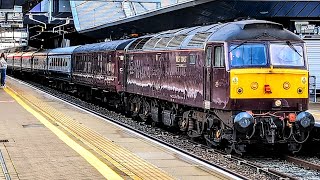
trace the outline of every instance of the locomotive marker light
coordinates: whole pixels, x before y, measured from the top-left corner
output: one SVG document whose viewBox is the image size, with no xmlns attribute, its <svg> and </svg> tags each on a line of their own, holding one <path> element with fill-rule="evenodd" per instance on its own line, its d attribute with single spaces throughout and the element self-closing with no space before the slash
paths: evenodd
<svg viewBox="0 0 320 180">
<path fill-rule="evenodd" d="M 290 89 L 290 83 L 288 82 L 284 82 L 283 84 L 283 88 L 286 90 Z"/>
<path fill-rule="evenodd" d="M 300 86 L 297 90 L 298 95 L 299 94 L 302 94 L 303 92 L 303 88 L 301 87 Z"/>
<path fill-rule="evenodd" d="M 296 119 L 296 123 L 298 123 L 299 127 L 303 129 L 308 130 L 312 129 L 314 127 L 315 121 L 313 115 L 312 115 L 308 112 L 301 112 L 297 115 Z"/>
<path fill-rule="evenodd" d="M 239 87 L 237 90 L 238 95 L 239 94 L 242 94 L 243 92 L 243 88 Z"/>
<path fill-rule="evenodd" d="M 302 77 L 301 80 L 302 83 L 305 84 L 306 84 L 307 80 L 306 77 Z"/>
<path fill-rule="evenodd" d="M 237 86 L 238 82 L 238 77 L 233 77 L 232 80 L 233 84 L 236 84 Z"/>
<path fill-rule="evenodd" d="M 256 82 L 252 82 L 251 85 L 251 89 L 256 90 L 258 87 L 258 83 Z"/>
<path fill-rule="evenodd" d="M 252 115 L 247 112 L 240 112 L 240 113 L 236 115 L 234 119 L 235 129 L 240 132 L 243 133 L 247 132 L 252 129 L 254 123 L 254 119 Z"/>
</svg>

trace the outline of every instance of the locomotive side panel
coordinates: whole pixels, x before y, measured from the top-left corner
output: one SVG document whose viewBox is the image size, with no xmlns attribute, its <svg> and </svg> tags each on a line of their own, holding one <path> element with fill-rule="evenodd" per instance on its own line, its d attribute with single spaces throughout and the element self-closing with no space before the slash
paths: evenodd
<svg viewBox="0 0 320 180">
<path fill-rule="evenodd" d="M 194 107 L 202 107 L 203 101 L 203 86 L 202 82 L 203 76 L 203 63 L 201 60 L 204 54 L 200 51 L 169 51 L 171 52 L 163 51 L 162 52 L 132 53 L 128 55 L 128 65 L 127 92 L 156 98 L 181 104 L 185 104 Z M 197 60 L 190 62 L 190 61 L 190 55 L 195 56 Z"/>
</svg>

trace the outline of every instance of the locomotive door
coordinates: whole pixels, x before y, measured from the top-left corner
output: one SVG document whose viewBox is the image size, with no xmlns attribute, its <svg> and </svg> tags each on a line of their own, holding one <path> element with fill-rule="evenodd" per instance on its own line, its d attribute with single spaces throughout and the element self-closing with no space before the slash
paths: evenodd
<svg viewBox="0 0 320 180">
<path fill-rule="evenodd" d="M 211 91 L 212 85 L 211 87 L 212 75 L 212 47 L 211 45 L 206 47 L 205 55 L 204 70 L 204 79 L 203 83 L 204 87 L 203 86 L 204 94 L 204 108 L 206 109 L 210 109 L 211 99 Z"/>
</svg>

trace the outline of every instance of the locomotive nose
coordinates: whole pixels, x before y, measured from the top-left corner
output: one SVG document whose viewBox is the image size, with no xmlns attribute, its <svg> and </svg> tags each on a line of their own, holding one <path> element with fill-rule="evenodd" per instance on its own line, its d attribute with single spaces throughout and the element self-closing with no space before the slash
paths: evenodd
<svg viewBox="0 0 320 180">
<path fill-rule="evenodd" d="M 248 131 L 252 129 L 254 123 L 254 119 L 252 115 L 247 112 L 242 112 L 238 114 L 237 114 L 234 119 L 234 122 L 236 130 L 242 133 L 248 132 Z"/>
<path fill-rule="evenodd" d="M 297 115 L 296 120 L 296 124 L 297 122 L 300 128 L 305 130 L 309 130 L 313 128 L 315 123 L 315 119 L 314 119 L 313 115 L 308 112 L 301 112 Z"/>
</svg>

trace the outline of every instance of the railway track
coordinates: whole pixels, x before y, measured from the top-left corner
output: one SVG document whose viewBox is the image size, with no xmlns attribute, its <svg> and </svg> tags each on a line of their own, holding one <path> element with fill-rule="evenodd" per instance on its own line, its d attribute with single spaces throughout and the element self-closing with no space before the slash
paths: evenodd
<svg viewBox="0 0 320 180">
<path fill-rule="evenodd" d="M 292 163 L 299 165 L 302 167 L 306 168 L 306 169 L 318 171 L 320 172 L 320 159 L 316 157 L 297 157 L 289 156 L 285 156 L 285 160 Z"/>
<path fill-rule="evenodd" d="M 280 155 L 282 156 L 265 157 L 267 156 L 259 157 L 252 157 L 246 158 L 250 161 L 255 163 L 259 165 L 263 168 L 282 173 L 280 174 L 290 175 L 291 179 L 318 179 L 320 176 L 320 166 L 309 159 L 299 157 L 295 157 L 287 155 Z M 320 161 L 318 158 L 315 158 L 319 163 Z"/>
<path fill-rule="evenodd" d="M 91 103 L 83 101 L 75 97 L 45 86 L 32 82 L 25 83 L 34 88 L 49 94 L 68 103 L 90 112 L 106 119 L 143 135 L 151 139 L 167 146 L 175 150 L 188 155 L 210 166 L 216 167 L 241 179 L 297 179 L 295 177 L 271 167 L 269 167 L 259 161 L 254 161 L 227 154 L 221 151 L 207 147 L 206 145 L 200 144 L 189 139 L 186 136 L 179 134 L 178 135 L 164 129 L 157 128 L 143 122 L 136 121 Z"/>
</svg>

